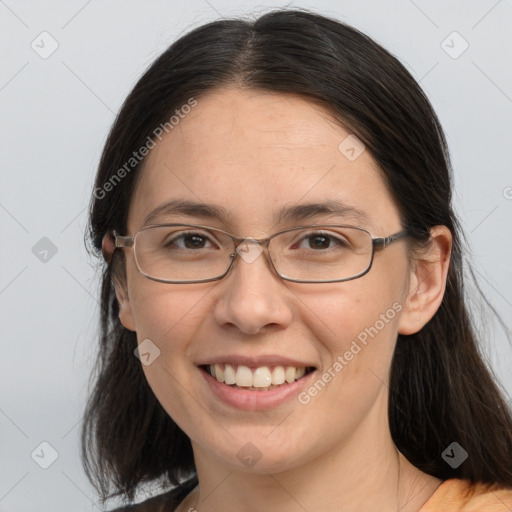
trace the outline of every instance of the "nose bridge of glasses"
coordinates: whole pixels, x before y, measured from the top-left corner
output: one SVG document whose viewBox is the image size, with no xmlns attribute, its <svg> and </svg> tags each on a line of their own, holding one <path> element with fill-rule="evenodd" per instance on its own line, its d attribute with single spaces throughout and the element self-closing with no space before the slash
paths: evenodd
<svg viewBox="0 0 512 512">
<path fill-rule="evenodd" d="M 234 251 L 230 256 L 234 259 L 237 255 L 247 263 L 253 263 L 264 251 L 266 247 L 267 250 L 267 255 L 271 263 L 271 258 L 268 249 L 271 238 L 256 239 L 252 237 L 247 237 L 243 238 L 237 237 L 232 237 L 235 246 Z"/>
<path fill-rule="evenodd" d="M 234 245 L 236 251 L 241 245 L 246 244 L 252 244 L 253 246 L 268 247 L 271 237 L 257 239 L 250 236 L 244 238 L 232 236 L 232 238 Z"/>
</svg>

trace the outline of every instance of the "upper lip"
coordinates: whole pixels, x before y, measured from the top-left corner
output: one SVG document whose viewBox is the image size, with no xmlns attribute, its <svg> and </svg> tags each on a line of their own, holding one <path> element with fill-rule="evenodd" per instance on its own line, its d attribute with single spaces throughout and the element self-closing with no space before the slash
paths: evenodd
<svg viewBox="0 0 512 512">
<path fill-rule="evenodd" d="M 315 367 L 315 365 L 308 362 L 299 361 L 288 357 L 277 355 L 262 355 L 255 357 L 251 357 L 244 355 L 221 355 L 205 359 L 197 364 L 197 366 L 220 364 L 240 365 L 255 368 L 265 366 L 281 366 L 306 367 Z"/>
</svg>

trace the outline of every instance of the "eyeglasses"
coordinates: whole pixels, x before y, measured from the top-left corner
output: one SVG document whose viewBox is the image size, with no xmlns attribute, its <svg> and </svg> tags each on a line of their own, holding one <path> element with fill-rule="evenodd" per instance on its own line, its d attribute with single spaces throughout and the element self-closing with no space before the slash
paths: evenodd
<svg viewBox="0 0 512 512">
<path fill-rule="evenodd" d="M 250 264 L 266 249 L 273 268 L 282 279 L 302 283 L 323 283 L 349 281 L 365 275 L 371 268 L 375 250 L 383 249 L 409 234 L 406 229 L 384 238 L 375 238 L 367 230 L 360 227 L 341 225 L 310 225 L 291 228 L 274 234 L 265 239 L 242 238 L 236 237 L 220 229 L 201 225 L 181 224 L 160 224 L 142 227 L 133 237 L 121 236 L 114 231 L 115 248 L 133 248 L 137 269 L 144 276 L 155 281 L 180 284 L 206 282 L 219 280 L 226 276 L 238 255 Z"/>
</svg>

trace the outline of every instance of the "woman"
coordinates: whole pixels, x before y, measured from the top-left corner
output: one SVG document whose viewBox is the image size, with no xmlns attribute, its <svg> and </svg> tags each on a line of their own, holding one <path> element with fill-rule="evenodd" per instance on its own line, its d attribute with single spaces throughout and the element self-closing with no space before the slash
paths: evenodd
<svg viewBox="0 0 512 512">
<path fill-rule="evenodd" d="M 90 238 L 105 259 L 102 286 L 101 346 L 96 383 L 87 407 L 82 436 L 82 452 L 87 473 L 104 499 L 120 495 L 132 502 L 141 483 L 161 482 L 163 493 L 138 505 L 117 510 L 162 511 L 296 510 L 355 511 L 511 510 L 512 506 L 512 416 L 500 391 L 479 354 L 473 323 L 463 299 L 461 230 L 451 207 L 450 162 L 444 134 L 428 100 L 405 68 L 390 54 L 365 35 L 337 21 L 305 11 L 283 9 L 263 15 L 253 23 L 243 20 L 219 21 L 197 28 L 177 41 L 152 64 L 125 101 L 105 145 L 96 180 L 90 214 Z"/>
</svg>

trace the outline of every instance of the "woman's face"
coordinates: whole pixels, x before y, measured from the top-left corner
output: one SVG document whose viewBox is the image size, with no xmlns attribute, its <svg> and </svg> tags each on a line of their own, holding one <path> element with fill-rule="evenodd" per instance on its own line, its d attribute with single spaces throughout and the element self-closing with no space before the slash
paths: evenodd
<svg viewBox="0 0 512 512">
<path fill-rule="evenodd" d="M 378 434 L 387 428 L 388 372 L 407 294 L 409 269 L 407 246 L 403 240 L 375 253 L 372 269 L 360 279 L 314 285 L 280 280 L 269 264 L 265 251 L 253 260 L 238 257 L 228 275 L 219 281 L 198 284 L 165 284 L 145 278 L 137 271 L 132 250 L 127 251 L 127 286 L 121 306 L 121 320 L 126 327 L 136 331 L 139 344 L 145 340 L 144 350 L 151 354 L 143 366 L 148 382 L 162 406 L 192 440 L 196 458 L 256 472 L 276 472 L 292 468 L 327 453 L 333 455 L 361 432 Z M 131 236 L 144 225 L 144 219 L 162 204 L 172 199 L 206 204 L 225 210 L 225 218 L 158 213 L 149 223 L 186 223 L 216 227 L 243 238 L 268 238 L 273 232 L 304 224 L 349 224 L 364 227 L 375 236 L 384 237 L 401 230 L 399 213 L 368 150 L 360 152 L 349 132 L 335 124 L 326 111 L 298 96 L 223 88 L 197 99 L 197 103 L 149 154 L 129 211 L 128 228 Z M 266 367 L 278 382 L 287 367 L 314 367 L 315 370 L 290 384 L 288 382 L 268 391 L 236 389 L 209 376 L 203 366 L 216 363 L 228 373 L 225 364 L 255 369 Z M 295 220 L 278 220 L 278 211 L 300 205 L 336 201 L 344 204 L 348 209 L 342 213 L 324 213 Z M 241 368 L 240 378 L 246 378 L 248 369 Z M 256 371 L 265 377 L 267 369 Z"/>
</svg>

